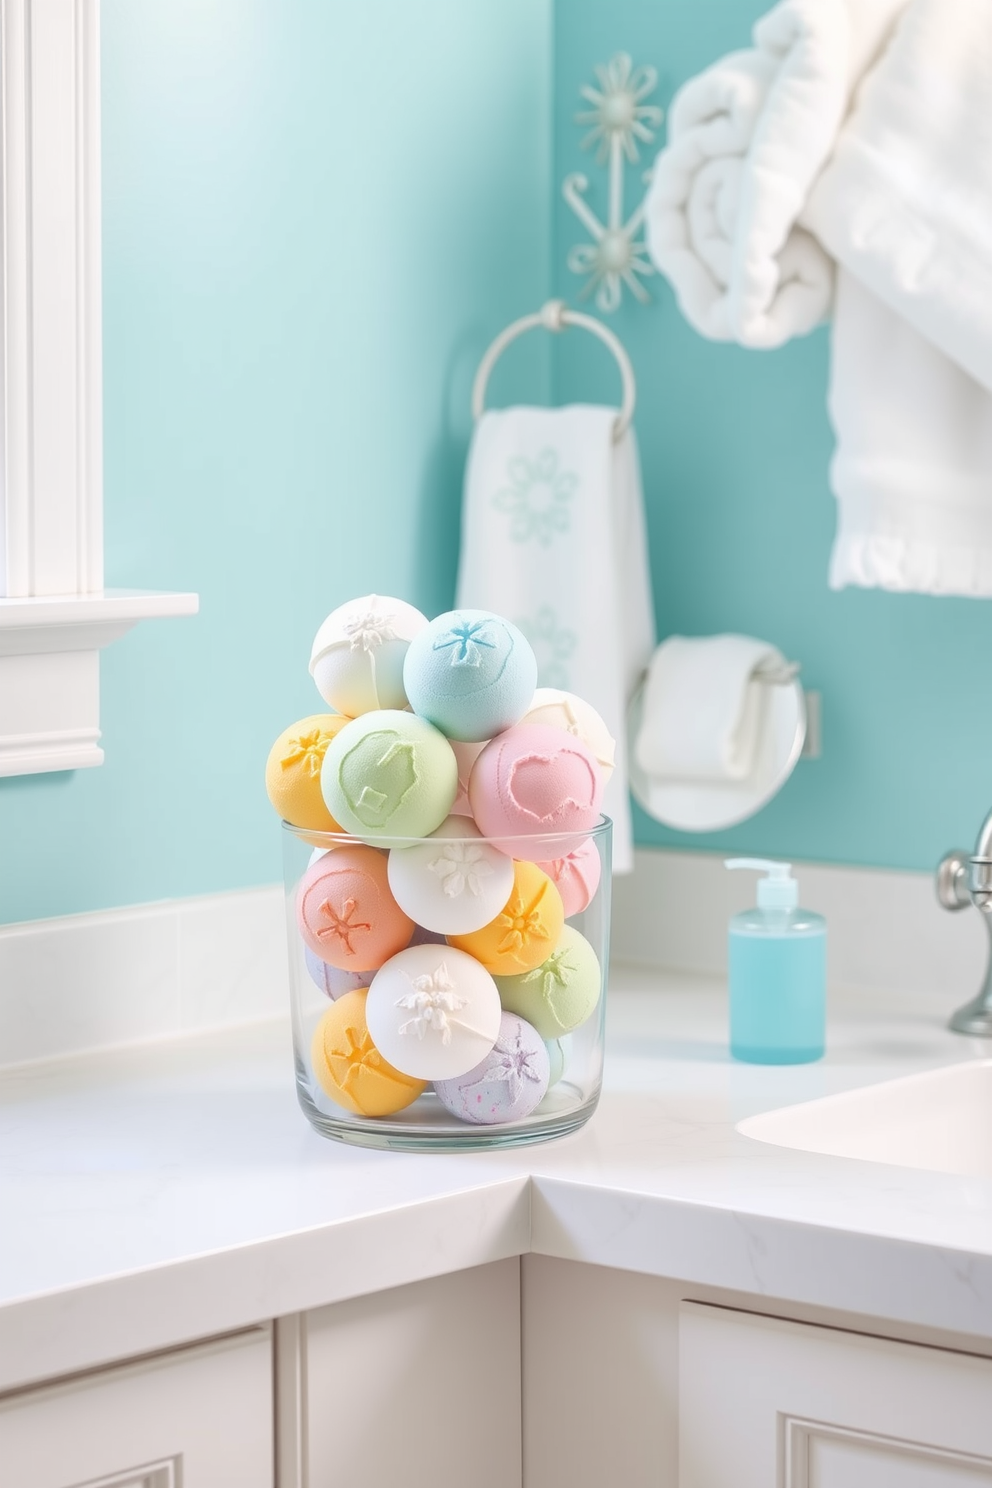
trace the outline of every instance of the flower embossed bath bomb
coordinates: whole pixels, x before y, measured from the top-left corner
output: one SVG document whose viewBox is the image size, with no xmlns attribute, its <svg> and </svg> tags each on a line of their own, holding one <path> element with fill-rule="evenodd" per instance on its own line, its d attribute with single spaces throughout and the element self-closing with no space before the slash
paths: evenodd
<svg viewBox="0 0 992 1488">
<path fill-rule="evenodd" d="M 391 838 L 428 836 L 448 817 L 457 792 L 457 765 L 450 744 L 432 724 L 406 711 L 382 710 L 365 714 L 345 724 L 327 749 L 322 770 L 322 790 L 328 809 L 345 830 L 365 840 L 389 847 Z"/>
<path fill-rule="evenodd" d="M 450 739 L 463 742 L 476 742 L 488 739 L 517 722 L 531 702 L 537 679 L 537 665 L 533 650 L 519 629 L 508 621 L 487 611 L 466 609 L 444 613 L 421 630 L 409 647 L 404 665 L 404 683 L 408 700 L 416 713 L 436 725 Z"/>
<path fill-rule="evenodd" d="M 561 858 L 538 863 L 556 885 L 562 897 L 566 919 L 583 912 L 588 907 L 595 895 L 601 879 L 601 862 L 598 849 L 594 840 L 590 837 Z"/>
<path fill-rule="evenodd" d="M 502 839 L 543 834 L 547 838 L 533 849 L 542 861 L 562 855 L 576 846 L 576 842 L 548 840 L 548 834 L 588 832 L 599 822 L 603 785 L 602 775 L 594 755 L 585 744 L 555 728 L 533 724 L 516 726 L 493 738 L 478 756 L 469 780 L 469 796 L 474 818 L 482 833 L 502 847 Z M 519 857 L 525 853 L 527 844 L 510 840 L 505 849 Z"/>
<path fill-rule="evenodd" d="M 588 702 L 572 693 L 556 688 L 538 688 L 525 715 L 520 720 L 521 726 L 532 723 L 560 729 L 579 739 L 591 750 L 601 770 L 604 786 L 614 771 L 616 743 L 599 714 Z"/>
<path fill-rule="evenodd" d="M 319 958 L 343 970 L 357 972 L 376 969 L 398 951 L 407 946 L 414 931 L 414 922 L 398 906 L 388 886 L 386 856 L 370 847 L 349 844 L 319 858 L 303 875 L 297 893 L 297 922 L 304 942 Z"/>
<path fill-rule="evenodd" d="M 481 928 L 503 907 L 514 884 L 514 864 L 509 857 L 486 842 L 470 818 L 452 815 L 421 845 L 391 850 L 388 861 L 388 879 L 396 901 L 419 925 L 442 934 L 463 933 Z"/>
<path fill-rule="evenodd" d="M 265 769 L 265 786 L 270 802 L 283 819 L 292 825 L 320 832 L 340 832 L 341 828 L 328 810 L 321 791 L 321 771 L 327 747 L 348 720 L 338 714 L 317 714 L 303 718 L 280 734 L 270 750 Z"/>
<path fill-rule="evenodd" d="M 392 958 L 378 971 L 369 989 L 366 1012 L 373 1041 L 392 1064 L 409 1075 L 428 1081 L 455 1077 L 478 1064 L 493 1048 L 499 1029 L 502 1010 L 493 979 L 474 958 L 448 946 L 423 945 L 408 948 Z"/>
<path fill-rule="evenodd" d="M 543 1039 L 557 1039 L 584 1023 L 598 1005 L 602 989 L 602 973 L 598 959 L 590 943 L 572 926 L 565 926 L 555 950 L 547 960 L 533 970 L 511 977 L 497 976 L 497 984 L 504 1009 L 516 1013 L 534 1026 Z"/>
<path fill-rule="evenodd" d="M 366 1021 L 366 990 L 356 990 L 344 994 L 323 1014 L 315 1030 L 311 1045 L 311 1062 L 316 1080 L 329 1098 L 351 1113 L 369 1117 L 388 1116 L 410 1105 L 426 1088 L 426 1082 L 406 1075 L 392 1067 L 373 1043 Z"/>
<path fill-rule="evenodd" d="M 309 670 L 323 699 L 339 712 L 352 718 L 375 709 L 404 707 L 407 700 L 403 685 L 403 667 L 410 641 L 428 624 L 426 616 L 404 601 L 372 594 L 349 602 L 335 609 L 320 626 L 313 644 Z"/>
<path fill-rule="evenodd" d="M 549 1088 L 550 1064 L 548 1048 L 532 1026 L 518 1016 L 503 1012 L 495 1046 L 481 1062 L 461 1077 L 435 1082 L 435 1093 L 448 1112 L 463 1120 L 482 1125 L 499 1124 L 520 1119 L 531 1114 Z"/>
<path fill-rule="evenodd" d="M 560 894 L 548 876 L 533 863 L 518 860 L 514 865 L 513 887 L 503 908 L 488 924 L 473 933 L 449 936 L 449 943 L 473 956 L 495 976 L 508 976 L 531 970 L 546 960 L 558 944 L 564 924 L 564 911 Z"/>
</svg>

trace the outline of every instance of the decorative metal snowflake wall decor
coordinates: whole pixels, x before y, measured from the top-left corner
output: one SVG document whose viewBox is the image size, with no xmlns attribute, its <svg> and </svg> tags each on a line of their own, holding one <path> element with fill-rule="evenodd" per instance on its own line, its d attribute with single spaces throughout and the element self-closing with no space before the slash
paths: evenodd
<svg viewBox="0 0 992 1488">
<path fill-rule="evenodd" d="M 592 236 L 592 242 L 574 246 L 566 257 L 570 271 L 588 276 L 580 298 L 595 292 L 596 307 L 608 314 L 619 307 L 624 282 L 639 301 L 646 304 L 651 298 L 637 276 L 645 277 L 655 272 L 643 240 L 635 238 L 643 222 L 644 198 L 625 222 L 623 208 L 625 160 L 635 164 L 639 158 L 638 141 L 650 145 L 663 116 L 661 108 L 643 101 L 657 87 L 656 69 L 647 66 L 634 69 L 629 55 L 618 53 L 610 62 L 595 69 L 599 87 L 583 86 L 581 94 L 593 107 L 576 114 L 576 122 L 592 126 L 581 143 L 584 150 L 597 146 L 597 162 L 608 167 L 608 207 L 606 224 L 601 223 L 584 198 L 590 183 L 583 173 L 571 173 L 563 183 L 563 197 Z"/>
</svg>

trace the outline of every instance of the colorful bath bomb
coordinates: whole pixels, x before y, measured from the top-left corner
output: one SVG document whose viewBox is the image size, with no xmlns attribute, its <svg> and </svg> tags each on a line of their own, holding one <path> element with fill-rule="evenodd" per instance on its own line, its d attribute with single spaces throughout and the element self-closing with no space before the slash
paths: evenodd
<svg viewBox="0 0 992 1488">
<path fill-rule="evenodd" d="M 319 832 L 338 832 L 342 829 L 327 808 L 321 789 L 321 770 L 327 747 L 348 720 L 339 714 L 315 714 L 300 720 L 281 733 L 270 750 L 265 769 L 265 788 L 270 801 L 283 820 L 295 826 Z"/>
<path fill-rule="evenodd" d="M 519 629 L 510 622 L 487 611 L 468 609 L 446 612 L 432 621 L 412 640 L 404 665 L 404 686 L 414 712 L 433 723 L 450 739 L 466 742 L 483 741 L 515 724 L 530 704 L 537 681 L 537 664 L 532 648 Z"/>
<path fill-rule="evenodd" d="M 468 781 L 476 759 L 487 741 L 480 741 L 469 743 L 459 741 L 449 740 L 456 759 L 458 771 L 458 791 L 451 813 L 471 818 L 472 813 L 468 795 Z"/>
<path fill-rule="evenodd" d="M 538 864 L 549 876 L 556 885 L 562 897 L 566 919 L 583 912 L 588 907 L 595 895 L 601 879 L 601 859 L 594 839 L 588 838 L 565 856 Z"/>
<path fill-rule="evenodd" d="M 553 1088 L 562 1078 L 566 1069 L 571 1049 L 571 1040 L 569 1036 L 565 1036 L 560 1039 L 545 1040 L 545 1046 L 549 1055 L 550 1069 L 548 1088 Z"/>
<path fill-rule="evenodd" d="M 538 688 L 525 715 L 519 720 L 522 725 L 533 723 L 562 730 L 585 743 L 595 757 L 602 773 L 604 786 L 614 770 L 616 744 L 599 713 L 585 700 L 570 692 L 553 688 Z"/>
<path fill-rule="evenodd" d="M 389 890 L 386 857 L 371 847 L 347 844 L 317 860 L 302 877 L 297 892 L 297 921 L 304 942 L 319 958 L 343 970 L 359 972 L 377 968 L 409 942 L 415 926 L 411 918 L 402 911 Z"/>
<path fill-rule="evenodd" d="M 306 968 L 313 982 L 330 1000 L 334 1001 L 351 991 L 367 988 L 374 974 L 374 969 L 359 972 L 344 970 L 322 960 L 306 945 L 304 951 Z"/>
<path fill-rule="evenodd" d="M 426 1082 L 406 1075 L 392 1067 L 373 1043 L 366 1021 L 366 990 L 357 990 L 344 994 L 323 1014 L 315 1030 L 311 1045 L 311 1062 L 316 1080 L 330 1098 L 351 1113 L 371 1117 L 389 1116 L 408 1106 L 426 1089 Z"/>
<path fill-rule="evenodd" d="M 554 952 L 539 966 L 520 975 L 496 977 L 503 1008 L 530 1021 L 544 1040 L 557 1038 L 583 1024 L 597 1006 L 602 992 L 602 972 L 594 950 L 587 940 L 571 926 L 565 926 Z"/>
<path fill-rule="evenodd" d="M 588 746 L 557 729 L 533 724 L 517 726 L 492 739 L 477 758 L 469 780 L 469 796 L 475 821 L 484 835 L 503 845 L 516 856 L 524 856 L 527 844 L 511 839 L 539 835 L 546 840 L 534 844 L 534 855 L 542 861 L 565 855 L 579 843 L 555 837 L 556 833 L 588 833 L 599 821 L 603 786 L 602 773 Z M 327 759 L 345 733 L 344 729 L 329 749 Z M 328 798 L 329 809 L 335 811 L 334 801 Z"/>
<path fill-rule="evenodd" d="M 365 840 L 389 847 L 395 838 L 426 837 L 448 817 L 457 791 L 457 765 L 449 743 L 430 723 L 406 711 L 382 710 L 366 714 L 347 723 L 334 738 L 325 755 L 322 773 L 322 791 L 329 811 L 341 822 L 344 829 Z"/>
<path fill-rule="evenodd" d="M 375 1046 L 399 1069 L 418 1079 L 439 1080 L 457 1077 L 480 1062 L 492 1049 L 499 1031 L 501 1012 L 499 997 L 493 979 L 474 958 L 448 946 L 422 945 L 404 950 L 390 959 L 376 974 L 369 989 L 366 1012 Z"/>
<path fill-rule="evenodd" d="M 503 908 L 514 884 L 514 865 L 512 859 L 486 842 L 470 818 L 451 815 L 421 845 L 391 850 L 388 861 L 388 881 L 397 903 L 420 925 L 446 935 L 481 929 Z"/>
<path fill-rule="evenodd" d="M 339 712 L 353 718 L 374 709 L 403 708 L 407 700 L 403 685 L 403 665 L 410 642 L 428 623 L 426 616 L 404 601 L 372 594 L 349 602 L 335 609 L 321 625 L 314 640 L 309 668 L 322 698 Z"/>
<path fill-rule="evenodd" d="M 504 1012 L 501 1017 L 498 1035 L 493 1050 L 471 1070 L 460 1077 L 434 1082 L 435 1093 L 448 1112 L 463 1120 L 482 1125 L 499 1124 L 523 1118 L 532 1113 L 549 1088 L 550 1066 L 548 1049 L 534 1028 L 516 1015 Z"/>
<path fill-rule="evenodd" d="M 487 924 L 473 932 L 448 937 L 450 944 L 474 957 L 495 976 L 510 976 L 530 970 L 545 962 L 558 945 L 564 923 L 564 910 L 560 894 L 548 876 L 532 862 L 518 860 L 514 865 L 514 879 L 512 889 L 501 911 Z"/>
</svg>

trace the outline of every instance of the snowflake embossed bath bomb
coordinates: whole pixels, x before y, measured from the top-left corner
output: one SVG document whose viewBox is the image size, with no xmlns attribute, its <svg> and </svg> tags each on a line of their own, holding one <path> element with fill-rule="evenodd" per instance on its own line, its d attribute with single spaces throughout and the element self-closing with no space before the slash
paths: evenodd
<svg viewBox="0 0 992 1488">
<path fill-rule="evenodd" d="M 346 831 L 371 843 L 389 847 L 396 838 L 425 837 L 437 828 L 450 813 L 458 788 L 457 764 L 448 740 L 429 722 L 406 711 L 376 710 L 349 721 L 329 745 L 324 758 L 321 779 L 322 792 L 329 811 Z"/>
<path fill-rule="evenodd" d="M 501 617 L 482 610 L 464 609 L 443 613 L 418 633 L 407 652 L 403 675 L 407 698 L 416 713 L 434 724 L 449 738 L 465 743 L 490 739 L 517 722 L 531 703 L 537 680 L 537 664 L 532 647 L 517 627 Z"/>
<path fill-rule="evenodd" d="M 495 1045 L 489 1054 L 469 1072 L 457 1078 L 435 1082 L 435 1092 L 446 1109 L 461 1120 L 483 1125 L 498 1124 L 520 1119 L 531 1114 L 548 1090 L 550 1075 L 550 1061 L 548 1048 L 532 1026 L 518 1016 L 504 1011 Z"/>
<path fill-rule="evenodd" d="M 598 1005 L 602 990 L 602 971 L 596 954 L 589 942 L 574 928 L 566 925 L 552 954 L 539 966 L 522 974 L 496 977 L 503 1008 L 516 1013 L 534 1026 L 543 1039 L 557 1039 L 583 1024 Z"/>
<path fill-rule="evenodd" d="M 453 814 L 421 845 L 391 850 L 388 861 L 388 879 L 395 899 L 418 925 L 443 934 L 457 934 L 479 929 L 493 918 L 505 904 L 514 885 L 514 866 L 511 858 L 484 841 L 477 827 L 467 818 Z"/>
<path fill-rule="evenodd" d="M 410 642 L 429 623 L 423 614 L 405 601 L 373 594 L 350 601 L 334 610 L 320 626 L 313 644 L 309 670 L 322 697 L 337 712 L 354 718 L 374 709 L 403 708 L 407 700 L 403 685 L 403 665 Z"/>
<path fill-rule="evenodd" d="M 373 848 L 359 845 L 344 845 L 318 858 L 307 870 L 299 884 L 296 903 L 298 928 L 306 946 L 319 958 L 344 971 L 361 972 L 376 968 L 409 943 L 415 925 L 397 904 L 389 888 L 385 857 Z"/>
<path fill-rule="evenodd" d="M 494 980 L 473 957 L 449 946 L 423 945 L 409 948 L 392 957 L 377 973 L 369 989 L 366 1011 L 368 1026 L 376 1046 L 395 1068 L 418 1079 L 441 1080 L 456 1077 L 478 1064 L 493 1048 L 500 1028 L 501 1008 Z"/>
</svg>

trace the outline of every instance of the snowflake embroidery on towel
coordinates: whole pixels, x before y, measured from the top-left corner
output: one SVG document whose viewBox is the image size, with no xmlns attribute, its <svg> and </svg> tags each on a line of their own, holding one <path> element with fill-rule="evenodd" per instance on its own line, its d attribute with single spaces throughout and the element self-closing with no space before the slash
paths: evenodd
<svg viewBox="0 0 992 1488">
<path fill-rule="evenodd" d="M 347 954 L 354 955 L 355 951 L 351 938 L 354 933 L 362 930 L 367 931 L 372 928 L 369 922 L 355 922 L 353 917 L 357 909 L 356 901 L 351 897 L 344 901 L 340 912 L 335 909 L 328 899 L 323 901 L 319 907 L 319 911 L 329 922 L 326 927 L 317 931 L 317 938 L 322 941 L 333 936 L 341 941 Z"/>
<path fill-rule="evenodd" d="M 506 467 L 510 486 L 497 492 L 493 499 L 494 507 L 510 515 L 510 536 L 515 542 L 524 543 L 534 536 L 544 546 L 549 546 L 555 535 L 566 532 L 570 525 L 570 501 L 579 483 L 579 476 L 573 472 L 560 470 L 558 452 L 546 447 L 532 460 L 519 456 L 512 458 Z"/>
<path fill-rule="evenodd" d="M 536 1057 L 536 1051 L 528 1051 L 522 1046 L 521 1031 L 518 1022 L 513 1040 L 498 1038 L 492 1054 L 478 1078 L 459 1087 L 462 1092 L 466 1092 L 481 1084 L 492 1082 L 506 1082 L 511 1102 L 517 1102 L 524 1088 L 524 1081 L 540 1084 L 543 1076 L 532 1062 Z"/>
<path fill-rule="evenodd" d="M 325 752 L 332 736 L 316 727 L 309 732 L 287 741 L 287 753 L 281 758 L 281 767 L 285 771 L 298 763 L 311 778 L 320 775 Z"/>
<path fill-rule="evenodd" d="M 393 625 L 395 615 L 393 611 L 381 608 L 378 596 L 370 595 L 368 608 L 345 621 L 343 628 L 345 635 L 350 639 L 351 649 L 371 652 L 379 648 L 384 641 L 397 639 L 397 634 Z"/>
<path fill-rule="evenodd" d="M 453 626 L 435 639 L 433 646 L 434 651 L 451 650 L 451 667 L 466 666 L 478 668 L 481 664 L 484 650 L 497 650 L 497 641 L 493 638 L 490 620 L 468 621 L 459 616 Z"/>
<path fill-rule="evenodd" d="M 533 618 L 521 618 L 515 622 L 531 645 L 538 661 L 538 684 L 543 686 L 569 690 L 569 671 L 565 664 L 573 654 L 578 643 L 578 638 L 575 632 L 559 624 L 557 614 L 551 606 L 545 605 L 540 607 Z"/>
<path fill-rule="evenodd" d="M 457 994 L 446 965 L 443 961 L 433 973 L 425 973 L 411 980 L 412 991 L 394 1003 L 397 1008 L 413 1011 L 414 1016 L 399 1027 L 401 1036 L 413 1031 L 421 1041 L 429 1031 L 440 1032 L 442 1045 L 451 1045 L 452 1027 L 465 1026 L 454 1016 L 467 1005 L 467 1000 Z"/>
<path fill-rule="evenodd" d="M 485 857 L 482 848 L 473 844 L 454 841 L 445 844 L 439 856 L 427 865 L 441 880 L 446 897 L 456 898 L 464 894 L 466 889 L 477 898 L 481 891 L 481 880 L 492 873 L 492 867 Z"/>
</svg>

